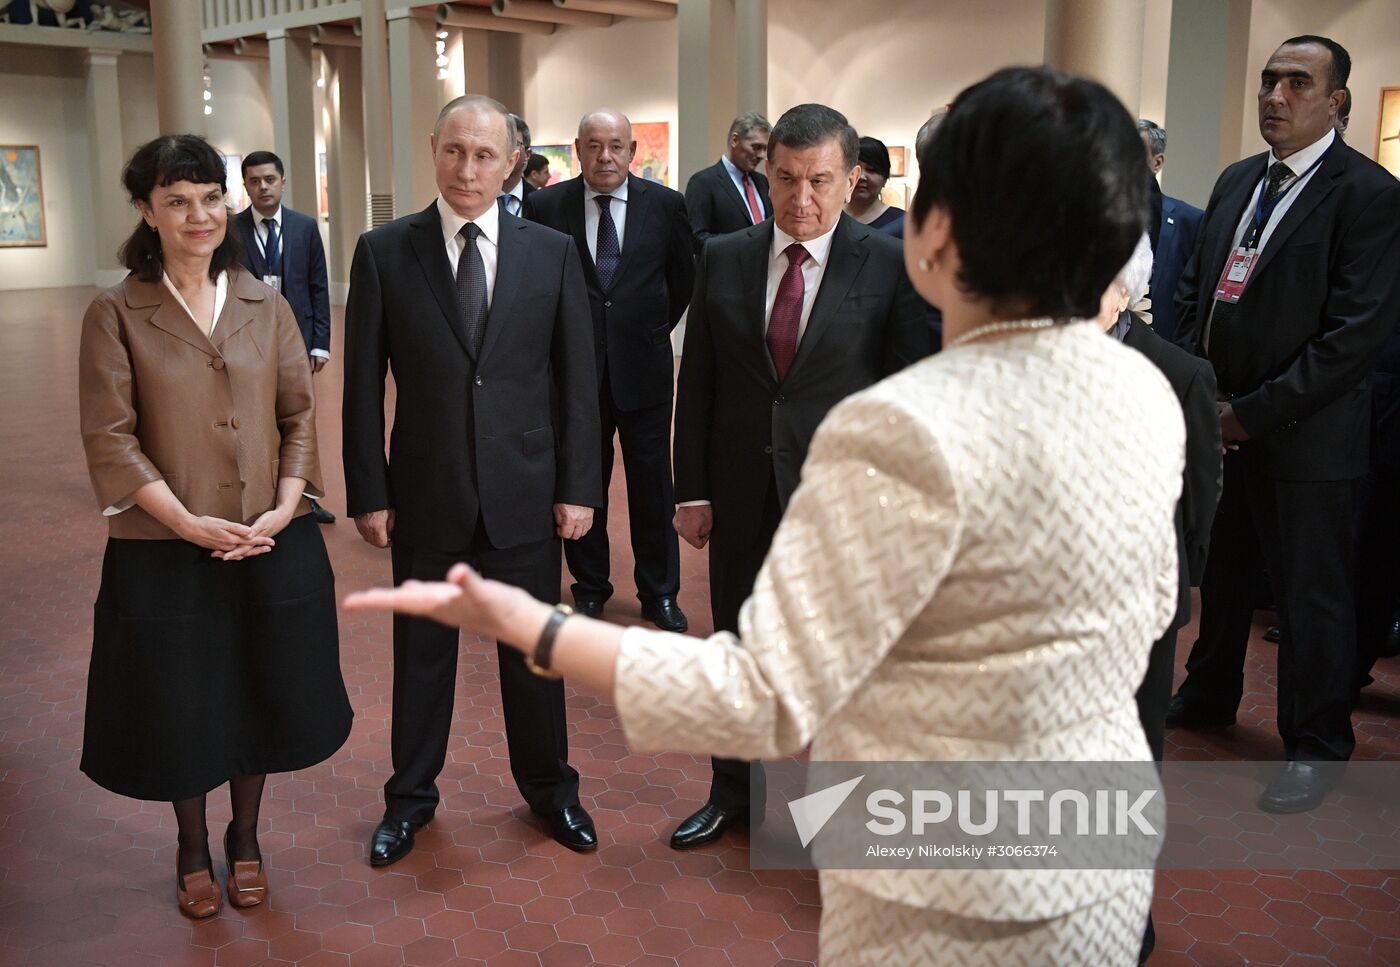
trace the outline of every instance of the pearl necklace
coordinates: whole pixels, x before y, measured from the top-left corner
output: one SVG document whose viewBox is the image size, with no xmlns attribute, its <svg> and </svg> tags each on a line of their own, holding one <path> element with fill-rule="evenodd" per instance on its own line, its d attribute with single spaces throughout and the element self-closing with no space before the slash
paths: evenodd
<svg viewBox="0 0 1400 967">
<path fill-rule="evenodd" d="M 957 347 L 962 344 L 968 343 L 986 336 L 999 333 L 1021 331 L 1032 331 L 1050 328 L 1056 324 L 1056 320 L 1049 318 L 1007 321 L 990 323 L 975 328 L 963 334 L 946 345 L 945 349 Z"/>
</svg>

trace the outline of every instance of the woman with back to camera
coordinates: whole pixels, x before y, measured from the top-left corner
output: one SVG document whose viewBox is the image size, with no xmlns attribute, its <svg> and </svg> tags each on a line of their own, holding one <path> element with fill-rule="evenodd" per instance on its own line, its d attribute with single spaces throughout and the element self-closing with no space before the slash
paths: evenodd
<svg viewBox="0 0 1400 967">
<path fill-rule="evenodd" d="M 1166 381 L 1144 357 L 1103 336 L 1093 321 L 1102 295 L 1144 231 L 1148 197 L 1134 121 L 1103 86 L 1044 69 L 1004 69 L 962 93 L 920 159 L 923 176 L 905 231 L 906 266 L 921 295 L 944 310 L 946 349 L 839 404 L 817 432 L 798 487 L 740 620 L 741 637 L 719 633 L 707 641 L 569 616 L 457 564 L 446 581 L 352 595 L 350 607 L 389 607 L 464 626 L 518 645 L 539 668 L 612 696 L 630 746 L 759 759 L 791 755 L 810 742 L 812 759 L 835 761 L 1150 761 L 1134 698 L 1150 649 L 1176 609 L 1174 508 L 1180 491 L 1184 433 L 1181 411 Z M 1126 965 L 1136 963 L 1152 891 L 1153 870 L 830 870 L 822 870 L 821 960 L 827 965 L 982 964 Z"/>
<path fill-rule="evenodd" d="M 905 213 L 903 209 L 890 206 L 882 200 L 881 194 L 891 174 L 891 163 L 887 147 L 883 142 L 871 137 L 860 137 L 859 142 L 859 162 L 862 173 L 854 188 L 846 208 L 847 213 L 860 222 L 872 228 L 898 237 L 902 236 Z"/>
<path fill-rule="evenodd" d="M 224 158 L 198 136 L 173 134 L 140 146 L 123 172 L 123 182 L 142 219 L 120 253 L 130 275 L 94 300 L 83 319 L 79 367 L 80 417 L 91 481 L 110 528 L 96 606 L 81 769 L 102 787 L 133 798 L 173 802 L 178 826 L 176 893 L 180 911 L 193 919 L 213 916 L 222 905 L 207 841 L 205 794 L 227 781 L 233 817 L 224 837 L 230 903 L 243 908 L 263 903 L 269 890 L 255 833 L 266 774 L 301 769 L 330 757 L 348 738 L 352 715 L 340 673 L 333 575 L 306 497 L 321 497 L 311 372 L 295 318 L 285 300 L 238 265 L 236 236 L 228 230 Z"/>
</svg>

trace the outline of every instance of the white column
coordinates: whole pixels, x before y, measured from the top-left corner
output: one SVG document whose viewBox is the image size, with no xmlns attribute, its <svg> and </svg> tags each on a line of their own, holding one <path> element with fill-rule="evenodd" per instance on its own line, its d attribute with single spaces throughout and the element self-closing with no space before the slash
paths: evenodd
<svg viewBox="0 0 1400 967">
<path fill-rule="evenodd" d="M 1111 90 L 1135 117 L 1138 111 L 1141 83 L 1143 30 L 1145 19 L 1145 0 L 1049 0 L 1046 10 L 1045 60 L 1049 66 L 1099 81 Z"/>
<path fill-rule="evenodd" d="M 119 283 L 126 273 L 117 258 L 118 248 L 137 222 L 120 180 L 125 161 L 121 125 L 121 96 L 118 77 L 118 51 L 91 49 L 86 52 L 86 96 L 88 112 L 88 130 L 91 141 L 91 183 L 93 187 L 93 207 L 89 223 L 95 254 L 95 285 L 106 288 Z"/>
<path fill-rule="evenodd" d="M 365 134 L 362 91 L 360 50 L 348 46 L 322 50 L 332 68 L 328 88 L 330 103 L 330 129 L 327 134 L 330 246 L 328 257 L 328 273 L 333 303 L 342 304 L 348 287 L 350 265 L 358 236 L 369 228 L 367 197 Z"/>
<path fill-rule="evenodd" d="M 397 9 L 388 12 L 390 101 L 395 207 L 400 215 L 424 208 L 437 193 L 430 144 L 430 136 L 439 109 L 435 57 L 435 19 L 431 10 Z"/>
<path fill-rule="evenodd" d="M 678 41 L 678 184 L 683 186 L 693 173 L 713 163 L 723 146 L 736 108 L 736 65 L 734 45 L 735 0 L 688 0 L 678 6 L 677 19 Z"/>
<path fill-rule="evenodd" d="M 363 80 L 365 136 L 369 177 L 370 205 L 370 225 L 375 228 L 393 219 L 395 215 L 389 112 L 389 79 L 387 29 L 384 0 L 362 0 L 360 25 L 362 38 L 361 61 Z"/>
<path fill-rule="evenodd" d="M 768 0 L 735 0 L 735 44 L 737 96 L 736 114 L 754 111 L 768 115 L 768 75 L 767 30 Z"/>
<path fill-rule="evenodd" d="M 157 110 L 160 134 L 193 133 L 203 135 L 207 130 L 203 108 L 203 59 L 200 6 L 187 0 L 151 0 L 152 37 L 155 68 Z"/>
<path fill-rule="evenodd" d="M 281 158 L 286 169 L 287 187 L 283 203 L 288 207 L 315 217 L 318 210 L 319 177 L 315 138 L 317 119 L 315 109 L 315 85 L 311 40 L 305 31 L 280 29 L 268 30 L 274 143 L 274 150 Z"/>
</svg>

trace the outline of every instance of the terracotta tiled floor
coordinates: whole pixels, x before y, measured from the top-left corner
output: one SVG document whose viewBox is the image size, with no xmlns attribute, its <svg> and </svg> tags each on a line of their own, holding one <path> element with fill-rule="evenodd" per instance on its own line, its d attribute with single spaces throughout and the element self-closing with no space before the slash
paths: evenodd
<svg viewBox="0 0 1400 967">
<path fill-rule="evenodd" d="M 671 827 L 706 795 L 709 764 L 685 755 L 637 756 L 627 750 L 612 707 L 586 694 L 569 693 L 572 758 L 582 773 L 584 800 L 598 822 L 602 847 L 584 857 L 558 847 L 529 818 L 508 776 L 492 651 L 476 640 L 463 641 L 453 747 L 442 781 L 444 804 L 411 857 L 385 871 L 365 864 L 365 841 L 381 813 L 380 789 L 387 774 L 391 662 L 387 618 L 341 616 L 342 658 L 357 718 L 351 742 L 326 764 L 271 781 L 261 834 L 273 888 L 269 907 L 191 925 L 173 907 L 174 822 L 168 806 L 122 799 L 95 786 L 77 771 L 91 615 L 105 531 L 90 494 L 79 445 L 74 386 L 78 324 L 93 289 L 61 289 L 0 294 L 0 598 L 0 965 L 374 965 L 468 963 L 500 965 L 649 964 L 690 966 L 812 963 L 819 900 L 813 875 L 749 872 L 742 836 L 717 849 L 678 855 L 664 844 Z M 1160 874 L 1156 905 L 1160 964 L 1400 964 L 1400 873 L 1266 873 L 1193 871 Z M 1170 754 L 1194 758 L 1273 758 L 1271 646 L 1254 641 L 1241 725 L 1226 735 L 1175 734 Z M 1400 758 L 1400 668 L 1391 661 L 1358 715 L 1359 758 Z M 388 558 L 360 542 L 344 520 L 325 533 L 342 592 L 387 580 Z M 344 509 L 339 463 L 338 367 L 318 376 L 322 457 L 331 509 Z M 709 630 L 704 556 L 683 547 L 683 603 L 697 633 Z M 628 561 L 617 562 L 612 619 L 638 621 Z M 613 545 L 626 548 L 622 489 L 614 485 Z M 227 798 L 211 795 L 212 838 L 216 844 L 228 814 Z"/>
</svg>

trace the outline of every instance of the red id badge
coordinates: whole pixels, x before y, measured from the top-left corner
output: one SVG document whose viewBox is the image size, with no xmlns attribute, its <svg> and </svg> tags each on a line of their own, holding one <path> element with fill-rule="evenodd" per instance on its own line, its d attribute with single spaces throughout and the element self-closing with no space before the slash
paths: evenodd
<svg viewBox="0 0 1400 967">
<path fill-rule="evenodd" d="M 1226 263 L 1216 287 L 1214 299 L 1234 304 L 1238 302 L 1244 290 L 1259 253 L 1257 249 L 1247 249 L 1240 247 L 1232 252 Z"/>
</svg>

